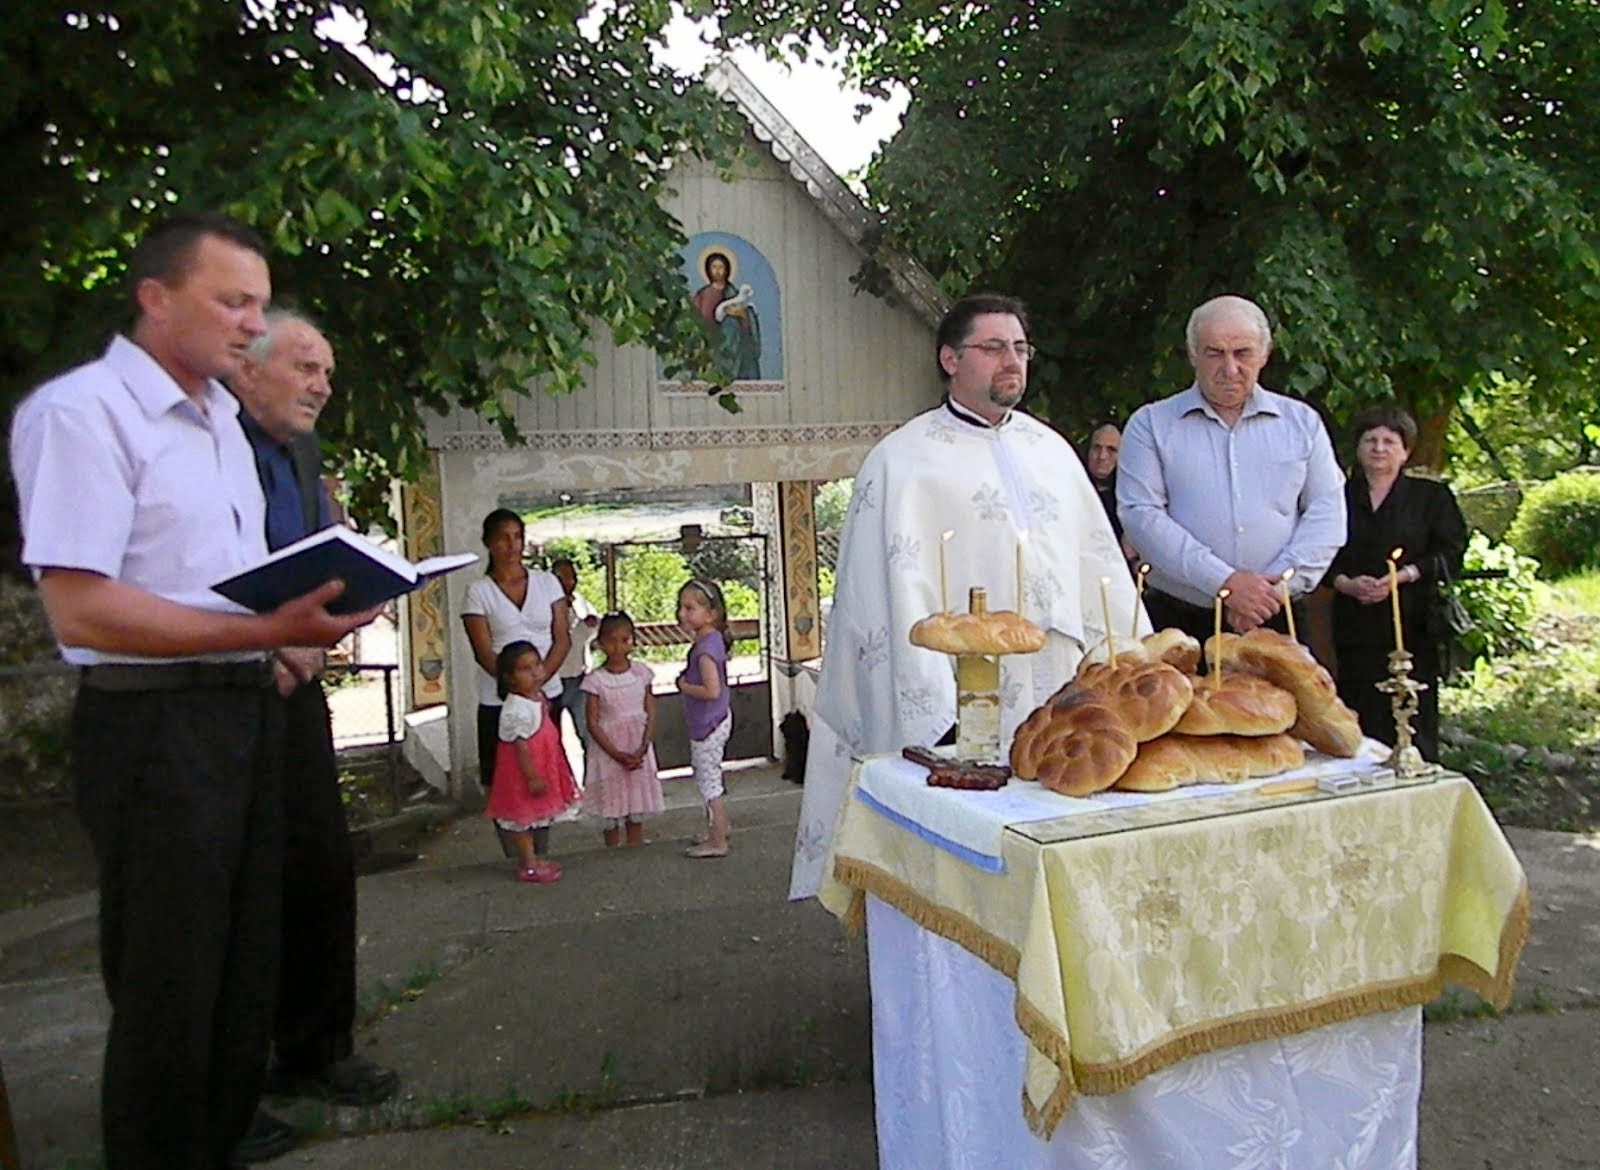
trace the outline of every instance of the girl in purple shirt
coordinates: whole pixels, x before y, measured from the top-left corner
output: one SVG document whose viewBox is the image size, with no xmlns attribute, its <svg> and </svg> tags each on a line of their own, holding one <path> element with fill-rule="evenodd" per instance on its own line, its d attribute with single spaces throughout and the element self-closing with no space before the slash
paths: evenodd
<svg viewBox="0 0 1600 1170">
<path fill-rule="evenodd" d="M 709 830 L 686 851 L 686 857 L 701 859 L 727 857 L 729 850 L 729 821 L 725 805 L 722 770 L 723 754 L 732 729 L 731 698 L 727 681 L 727 655 L 732 643 L 722 591 L 714 582 L 693 579 L 680 588 L 678 596 L 678 621 L 693 637 L 685 670 L 678 679 L 690 741 L 691 757 L 697 788 L 706 805 Z"/>
</svg>

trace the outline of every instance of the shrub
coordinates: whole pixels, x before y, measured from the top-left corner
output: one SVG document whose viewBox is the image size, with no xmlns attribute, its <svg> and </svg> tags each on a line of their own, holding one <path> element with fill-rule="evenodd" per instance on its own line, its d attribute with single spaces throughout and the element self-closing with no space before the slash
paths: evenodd
<svg viewBox="0 0 1600 1170">
<path fill-rule="evenodd" d="M 1531 647 L 1532 624 L 1536 613 L 1535 578 L 1539 568 L 1538 562 L 1521 554 L 1509 544 L 1493 542 L 1481 532 L 1473 532 L 1462 565 L 1465 571 L 1484 570 L 1504 572 L 1506 576 L 1483 579 L 1466 579 L 1456 583 L 1456 591 L 1477 627 L 1463 639 L 1464 647 L 1476 658 L 1495 657 Z"/>
<path fill-rule="evenodd" d="M 1508 534 L 1508 539 L 1520 552 L 1539 560 L 1545 577 L 1560 577 L 1584 568 L 1600 568 L 1600 474 L 1588 471 L 1573 471 L 1538 485 L 1529 491 Z"/>
</svg>

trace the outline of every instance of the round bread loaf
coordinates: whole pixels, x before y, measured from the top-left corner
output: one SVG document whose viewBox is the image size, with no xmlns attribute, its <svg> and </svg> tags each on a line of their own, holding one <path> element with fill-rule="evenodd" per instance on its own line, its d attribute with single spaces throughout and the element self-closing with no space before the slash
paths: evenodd
<svg viewBox="0 0 1600 1170">
<path fill-rule="evenodd" d="M 1296 720 L 1296 704 L 1291 694 L 1254 675 L 1224 673 L 1219 686 L 1214 675 L 1192 680 L 1193 699 L 1173 729 L 1178 733 L 1192 735 L 1212 735 L 1229 734 L 1250 736 L 1269 735 L 1288 730 Z"/>
<path fill-rule="evenodd" d="M 1297 717 L 1289 732 L 1320 752 L 1344 758 L 1353 757 L 1359 750 L 1363 737 L 1357 716 L 1339 699 L 1333 679 L 1302 644 L 1272 630 L 1256 629 L 1243 636 L 1223 634 L 1224 671 L 1257 676 L 1294 695 Z M 1215 638 L 1207 640 L 1207 653 L 1213 653 Z"/>
<path fill-rule="evenodd" d="M 1162 662 L 1125 660 L 1120 657 L 1115 667 L 1105 663 L 1093 664 L 1080 671 L 1071 689 L 1075 692 L 1095 695 L 1099 701 L 1110 707 L 1121 717 L 1136 740 L 1141 743 L 1153 740 L 1173 729 L 1191 702 L 1194 692 L 1192 681 L 1177 669 Z"/>
<path fill-rule="evenodd" d="M 1112 786 L 1135 757 L 1138 745 L 1120 717 L 1109 707 L 1089 696 L 1073 694 L 1049 702 L 1034 711 L 1015 732 L 1010 754 L 1013 774 L 1022 779 L 1035 779 L 1051 790 L 1070 796 L 1085 796 Z"/>
<path fill-rule="evenodd" d="M 948 654 L 978 654 L 991 655 L 1036 652 L 1044 647 L 1046 639 L 1045 631 L 1014 611 L 994 611 L 982 613 L 936 613 L 919 620 L 910 628 L 909 639 L 912 644 Z"/>
</svg>

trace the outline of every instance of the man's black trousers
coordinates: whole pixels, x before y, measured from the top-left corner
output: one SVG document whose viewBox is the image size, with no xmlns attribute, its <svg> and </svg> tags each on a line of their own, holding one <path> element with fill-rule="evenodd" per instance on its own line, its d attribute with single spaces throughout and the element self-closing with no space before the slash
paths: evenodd
<svg viewBox="0 0 1600 1170">
<path fill-rule="evenodd" d="M 355 987 L 356 892 L 353 852 L 339 785 L 328 704 L 320 681 L 299 685 L 285 701 L 284 776 L 284 860 L 282 949 L 273 1037 L 276 1066 L 291 1073 L 312 1073 L 351 1054 L 356 1004 Z"/>
<path fill-rule="evenodd" d="M 269 686 L 111 692 L 80 687 L 73 718 L 72 743 L 77 811 L 95 850 L 100 876 L 100 949 L 105 986 L 113 1009 L 104 1060 L 102 1111 L 107 1170 L 221 1170 L 251 1121 L 260 1095 L 266 1064 L 276 983 L 282 882 L 282 701 Z"/>
</svg>

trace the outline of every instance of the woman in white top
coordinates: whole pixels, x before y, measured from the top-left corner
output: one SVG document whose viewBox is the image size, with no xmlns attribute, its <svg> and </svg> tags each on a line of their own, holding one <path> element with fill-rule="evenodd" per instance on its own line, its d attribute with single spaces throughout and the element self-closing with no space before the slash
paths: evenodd
<svg viewBox="0 0 1600 1170">
<path fill-rule="evenodd" d="M 483 521 L 482 540 L 488 552 L 489 566 L 486 575 L 469 586 L 461 611 L 463 623 L 479 668 L 478 689 L 477 742 L 481 785 L 487 788 L 492 780 L 501 704 L 494 679 L 498 651 L 512 641 L 527 640 L 540 652 L 545 679 L 542 691 L 548 699 L 560 699 L 563 690 L 558 671 L 570 648 L 568 601 L 560 582 L 550 573 L 525 567 L 522 557 L 525 535 L 523 520 L 514 512 L 501 508 L 490 512 Z"/>
</svg>

